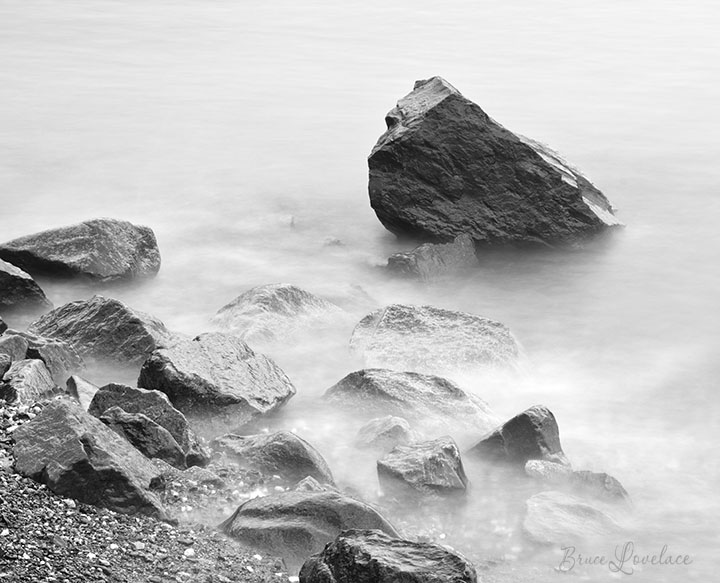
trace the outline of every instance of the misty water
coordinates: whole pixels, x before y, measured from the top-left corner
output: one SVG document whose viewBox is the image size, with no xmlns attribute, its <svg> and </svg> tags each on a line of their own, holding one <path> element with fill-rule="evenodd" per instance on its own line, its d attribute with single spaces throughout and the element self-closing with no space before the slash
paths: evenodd
<svg viewBox="0 0 720 583">
<path fill-rule="evenodd" d="M 720 439 L 718 299 L 720 128 L 720 8 L 708 1 L 504 2 L 319 2 L 0 1 L 0 192 L 3 240 L 100 216 L 116 217 L 153 227 L 164 260 L 158 277 L 137 287 L 101 288 L 40 280 L 55 306 L 100 292 L 161 318 L 169 328 L 193 335 L 210 329 L 211 315 L 241 292 L 260 284 L 290 282 L 341 304 L 351 315 L 322 333 L 309 333 L 296 342 L 261 347 L 279 363 L 299 390 L 275 424 L 296 430 L 324 453 L 339 481 L 374 501 L 377 485 L 372 462 L 359 463 L 342 443 L 347 421 L 313 415 L 320 394 L 362 364 L 347 351 L 353 324 L 371 310 L 389 303 L 429 304 L 479 314 L 508 324 L 527 355 L 521 371 L 514 375 L 458 378 L 463 387 L 481 396 L 504 419 L 540 402 L 555 412 L 565 452 L 575 468 L 606 472 L 618 478 L 633 498 L 635 511 L 629 533 L 596 544 L 586 552 L 611 555 L 615 546 L 631 539 L 641 553 L 657 553 L 663 545 L 694 558 L 691 567 L 646 567 L 631 580 L 710 581 L 719 563 L 720 475 L 717 444 Z M 368 205 L 366 157 L 384 128 L 384 114 L 420 79 L 440 74 L 507 128 L 547 143 L 584 171 L 615 205 L 626 229 L 581 250 L 485 253 L 478 269 L 426 284 L 392 278 L 380 268 L 390 253 L 409 247 L 384 230 Z M 536 551 L 513 534 L 513 516 L 474 485 L 475 501 L 449 519 L 428 511 L 415 522 L 440 525 L 444 539 L 478 562 L 493 556 L 520 580 L 530 568 L 540 568 L 541 580 L 555 580 L 560 548 Z M 606 567 L 579 570 L 582 580 L 612 580 Z M 109 371 L 96 371 L 96 382 L 116 380 Z"/>
</svg>

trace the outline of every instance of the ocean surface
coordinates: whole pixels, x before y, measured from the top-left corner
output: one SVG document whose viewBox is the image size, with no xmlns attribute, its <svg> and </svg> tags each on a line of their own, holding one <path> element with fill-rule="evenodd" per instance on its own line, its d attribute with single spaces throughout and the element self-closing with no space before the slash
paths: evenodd
<svg viewBox="0 0 720 583">
<path fill-rule="evenodd" d="M 208 330 L 212 314 L 246 289 L 266 283 L 289 282 L 340 302 L 353 316 L 327 336 L 267 349 L 298 387 L 298 395 L 287 407 L 285 421 L 321 449 L 342 481 L 371 490 L 372 468 L 356 472 L 346 453 L 334 451 L 329 436 L 343 428 L 312 422 L 313 399 L 357 366 L 346 346 L 354 322 L 375 307 L 397 302 L 435 305 L 475 313 L 507 323 L 528 355 L 522 374 L 512 379 L 464 379 L 465 387 L 483 397 L 503 419 L 539 402 L 556 413 L 564 449 L 575 468 L 606 472 L 621 480 L 636 505 L 632 531 L 582 551 L 611 556 L 616 546 L 632 540 L 639 553 L 658 553 L 665 543 L 673 553 L 692 556 L 690 567 L 644 566 L 630 577 L 596 566 L 575 570 L 582 580 L 712 581 L 720 564 L 720 398 L 720 269 L 720 138 L 720 8 L 713 2 L 656 0 L 457 2 L 292 2 L 119 0 L 66 2 L 1 0 L 0 5 L 0 234 L 2 240 L 99 216 L 116 217 L 153 227 L 164 260 L 158 278 L 137 286 L 99 290 L 162 319 L 169 328 L 193 335 Z M 382 228 L 368 204 L 366 157 L 385 128 L 384 114 L 421 79 L 440 74 L 507 128 L 549 144 L 587 174 L 617 208 L 626 229 L 581 251 L 484 254 L 478 269 L 428 284 L 393 279 L 380 268 L 389 254 L 408 247 Z M 484 511 L 470 508 L 442 538 L 477 561 L 495 556 L 506 579 L 558 580 L 559 547 L 539 552 L 498 530 L 489 533 Z M 99 291 L 81 285 L 42 281 L 55 306 Z"/>
</svg>

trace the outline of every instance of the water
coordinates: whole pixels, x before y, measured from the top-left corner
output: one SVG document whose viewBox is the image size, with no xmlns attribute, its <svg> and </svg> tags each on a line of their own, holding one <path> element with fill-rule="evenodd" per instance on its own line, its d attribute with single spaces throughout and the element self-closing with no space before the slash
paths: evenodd
<svg viewBox="0 0 720 583">
<path fill-rule="evenodd" d="M 690 569 L 648 568 L 633 580 L 710 580 L 717 566 L 720 470 L 715 444 L 720 436 L 717 291 L 720 238 L 715 222 L 720 213 L 717 127 L 720 96 L 720 9 L 708 1 L 527 2 L 400 2 L 292 3 L 123 1 L 25 2 L 0 2 L 0 183 L 2 240 L 98 216 L 113 216 L 153 226 L 164 258 L 160 275 L 150 283 L 106 292 L 159 317 L 171 328 L 192 334 L 206 330 L 213 312 L 251 286 L 283 280 L 343 301 L 357 319 L 374 306 L 392 302 L 426 303 L 483 314 L 508 324 L 529 354 L 528 373 L 514 382 L 473 385 L 503 418 L 536 403 L 545 403 L 558 417 L 564 449 L 576 467 L 611 472 L 629 489 L 638 510 L 637 545 L 656 553 L 664 543 L 695 558 Z M 366 156 L 384 128 L 383 116 L 417 79 L 441 74 L 506 127 L 550 144 L 590 176 L 612 201 L 628 228 L 609 242 L 581 252 L 487 256 L 478 271 L 427 286 L 388 279 L 376 266 L 401 246 L 377 221 L 368 205 Z M 311 400 L 358 365 L 345 353 L 351 325 L 344 323 L 328 337 L 293 350 L 270 349 L 301 391 L 286 415 L 302 430 Z M 536 566 L 550 581 L 557 554 L 534 556 L 512 548 L 497 551 L 518 556 L 516 578 Z M 55 305 L 94 293 L 86 287 L 43 282 Z M 478 555 L 502 545 L 479 530 L 465 550 Z M 347 475 L 341 454 L 326 445 L 317 428 L 319 444 L 340 475 Z M 354 299 L 348 285 L 359 284 L 372 299 L 370 306 Z M 607 581 L 608 572 L 592 566 L 586 575 Z M 341 238 L 344 246 L 325 246 L 328 238 Z"/>
</svg>

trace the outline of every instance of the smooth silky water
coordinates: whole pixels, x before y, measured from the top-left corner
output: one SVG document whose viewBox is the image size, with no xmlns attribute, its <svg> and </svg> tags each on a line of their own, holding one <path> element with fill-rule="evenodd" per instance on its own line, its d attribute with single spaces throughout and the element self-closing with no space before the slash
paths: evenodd
<svg viewBox="0 0 720 583">
<path fill-rule="evenodd" d="M 360 364 L 347 350 L 352 324 L 373 308 L 395 302 L 430 304 L 479 314 L 507 323 L 523 346 L 527 357 L 516 375 L 457 378 L 505 419 L 536 403 L 546 404 L 557 416 L 564 448 L 575 468 L 609 472 L 623 483 L 636 504 L 629 532 L 580 550 L 612 556 L 615 546 L 632 540 L 639 554 L 658 553 L 665 543 L 672 552 L 692 555 L 691 567 L 645 567 L 632 581 L 711 581 L 718 571 L 720 470 L 716 445 L 720 439 L 718 297 L 720 145 L 715 128 L 720 127 L 720 9 L 711 1 L 503 2 L 333 2 L 127 1 L 43 2 L 5 0 L 0 5 L 0 192 L 3 240 L 99 216 L 117 217 L 153 227 L 164 259 L 158 278 L 140 285 L 99 290 L 161 318 L 169 328 L 190 334 L 205 332 L 215 311 L 252 285 L 291 282 L 341 303 L 351 315 L 323 333 L 308 334 L 295 344 L 261 347 L 278 361 L 298 388 L 298 394 L 272 424 L 296 430 L 323 451 L 339 481 L 377 502 L 375 469 L 343 445 L 348 420 L 318 412 L 317 397 Z M 390 253 L 409 247 L 384 230 L 368 205 L 366 156 L 384 129 L 383 116 L 416 80 L 440 74 L 507 128 L 550 144 L 587 174 L 612 202 L 628 228 L 581 250 L 483 253 L 480 268 L 427 285 L 392 278 L 379 267 Z M 496 576 L 508 580 L 555 580 L 560 547 L 538 552 L 513 535 L 515 509 L 488 494 L 493 489 L 480 481 L 465 508 L 389 517 L 460 549 L 479 562 L 491 556 L 501 560 Z M 75 283 L 41 281 L 55 306 L 99 291 Z M 574 570 L 584 580 L 610 580 L 621 576 L 597 566 Z M 96 381 L 124 380 L 107 370 L 94 372 Z"/>
</svg>

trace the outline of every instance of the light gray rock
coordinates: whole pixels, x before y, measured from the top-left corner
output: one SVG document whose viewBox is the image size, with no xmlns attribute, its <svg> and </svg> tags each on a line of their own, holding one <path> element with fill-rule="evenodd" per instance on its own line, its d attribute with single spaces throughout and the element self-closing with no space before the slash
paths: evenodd
<svg viewBox="0 0 720 583">
<path fill-rule="evenodd" d="M 41 288 L 29 274 L 12 264 L 0 259 L 0 309 L 7 310 L 24 310 L 28 311 L 50 309 L 52 305 Z"/>
<path fill-rule="evenodd" d="M 34 359 L 24 359 L 13 362 L 8 370 L 3 376 L 0 385 L 0 399 L 4 399 L 9 403 L 25 404 L 30 405 L 37 401 L 48 397 L 56 391 L 56 386 L 48 370 L 42 361 Z"/>
<path fill-rule="evenodd" d="M 13 361 L 18 360 L 26 359 L 29 346 L 28 341 L 20 335 L 16 334 L 14 330 L 8 330 L 7 333 L 0 337 L 0 354 L 7 354 Z"/>
<path fill-rule="evenodd" d="M 85 411 L 87 411 L 95 394 L 98 390 L 97 386 L 77 375 L 73 375 L 66 381 L 67 393 L 77 401 Z"/>
<path fill-rule="evenodd" d="M 83 371 L 85 367 L 84 361 L 73 347 L 65 341 L 44 337 L 33 333 L 8 330 L 5 336 L 16 336 L 21 338 L 27 343 L 26 358 L 43 360 L 57 385 L 63 385 L 72 374 Z"/>
<path fill-rule="evenodd" d="M 388 258 L 387 268 L 391 271 L 400 275 L 418 278 L 422 280 L 431 280 L 460 270 L 477 266 L 478 262 L 473 241 L 469 234 L 458 235 L 451 243 L 440 244 L 426 243 L 409 252 L 395 253 Z"/>
<path fill-rule="evenodd" d="M 416 437 L 412 431 L 408 422 L 404 418 L 390 415 L 384 417 L 372 419 L 359 429 L 355 444 L 362 449 L 370 449 L 387 452 L 399 445 L 406 445 L 415 440 Z"/>
</svg>

